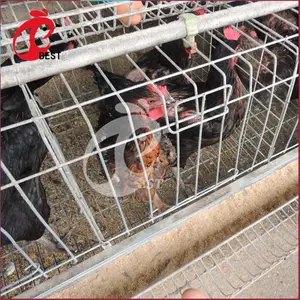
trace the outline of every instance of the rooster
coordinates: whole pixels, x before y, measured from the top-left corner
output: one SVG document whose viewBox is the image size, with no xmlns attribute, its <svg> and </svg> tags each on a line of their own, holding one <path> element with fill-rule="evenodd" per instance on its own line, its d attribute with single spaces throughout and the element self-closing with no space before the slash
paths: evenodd
<svg viewBox="0 0 300 300">
<path fill-rule="evenodd" d="M 29 123 L 10 129 L 6 130 L 1 133 L 2 143 L 2 161 L 16 180 L 21 179 L 39 172 L 42 163 L 48 151 L 34 123 Z M 13 186 L 2 191 L 1 212 L 2 210 L 1 225 L 12 237 L 16 241 L 31 241 L 38 240 L 49 251 L 62 251 L 55 243 L 48 238 L 44 226 L 30 208 L 20 194 Z M 30 119 L 32 116 L 21 87 L 13 87 L 1 90 L 1 122 L 3 127 L 15 124 Z M 47 202 L 45 190 L 39 177 L 35 177 L 20 184 L 20 186 L 31 202 L 47 223 L 50 215 L 50 208 Z M 73 41 L 52 46 L 48 49 L 52 53 L 59 53 L 77 46 L 77 42 Z M 50 77 L 28 83 L 28 88 L 33 92 L 51 79 Z M 1 173 L 2 179 L 2 186 L 9 184 L 10 181 L 3 169 Z M 2 245 L 6 245 L 10 243 L 8 238 L 2 234 L 1 237 Z M 61 40 L 59 34 L 53 34 L 50 38 L 51 42 Z M 9 58 L 0 66 L 3 67 L 13 64 Z M 23 63 L 19 57 L 14 56 L 15 63 Z M 41 45 L 41 41 L 39 39 L 36 44 Z"/>
<path fill-rule="evenodd" d="M 129 195 L 129 190 L 133 191 L 132 198 L 138 201 L 150 202 L 147 189 L 147 180 L 144 176 L 142 164 L 144 164 L 150 187 L 153 209 L 158 209 L 159 212 L 163 212 L 168 206 L 159 196 L 157 191 L 161 183 L 165 178 L 168 171 L 176 160 L 176 152 L 174 147 L 167 136 L 163 134 L 160 140 L 155 134 L 149 133 L 150 129 L 149 120 L 155 120 L 162 117 L 163 111 L 162 104 L 162 100 L 156 88 L 164 95 L 167 105 L 169 108 L 167 112 L 170 117 L 174 117 L 173 100 L 164 86 L 156 86 L 148 85 L 148 86 L 135 89 L 121 94 L 122 98 L 129 106 L 132 116 L 139 115 L 138 121 L 133 119 L 137 135 L 144 133 L 148 133 L 145 138 L 139 138 L 137 143 L 142 156 L 142 162 L 139 157 L 137 146 L 134 142 L 128 142 L 125 147 L 124 157 L 126 168 L 119 168 L 117 163 L 115 155 L 119 150 L 119 146 L 108 150 L 102 153 L 110 175 L 116 188 L 123 194 Z M 116 106 L 120 101 L 117 96 L 114 96 L 99 102 L 100 113 L 97 131 L 112 121 L 124 116 L 125 114 L 116 110 Z M 137 83 L 118 75 L 107 72 L 104 73 L 116 90 L 119 90 L 133 86 Z M 94 69 L 96 82 L 102 95 L 110 93 L 111 89 L 99 72 Z M 101 148 L 115 144 L 117 137 L 113 136 L 100 141 Z M 125 130 L 129 134 L 128 139 L 131 133 L 128 119 L 123 121 L 120 131 Z"/>
</svg>

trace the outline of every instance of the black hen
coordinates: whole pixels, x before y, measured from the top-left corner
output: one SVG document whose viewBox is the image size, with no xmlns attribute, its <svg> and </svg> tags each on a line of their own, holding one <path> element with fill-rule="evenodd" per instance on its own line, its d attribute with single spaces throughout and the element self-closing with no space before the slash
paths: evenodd
<svg viewBox="0 0 300 300">
<path fill-rule="evenodd" d="M 48 151 L 34 123 L 30 123 L 6 130 L 1 133 L 2 141 L 2 161 L 16 180 L 38 173 L 42 163 Z M 25 240 L 30 241 L 36 240 L 42 237 L 45 231 L 45 227 L 43 225 L 29 207 L 18 191 L 13 186 L 2 191 L 2 199 L 1 203 L 2 217 L 2 227 L 17 241 Z M 13 87 L 7 89 L 1 90 L 1 122 L 3 127 L 18 123 L 31 118 L 32 116 L 24 95 L 20 87 Z M 34 206 L 47 223 L 50 214 L 50 208 L 47 202 L 45 191 L 39 176 L 20 184 L 20 186 Z M 77 41 L 52 46 L 48 49 L 52 53 L 58 53 L 77 46 Z M 50 77 L 28 83 L 29 89 L 33 92 L 52 78 Z M 53 245 L 50 241 L 43 240 L 48 247 L 46 248 L 50 251 L 60 250 Z M 2 169 L 2 186 L 10 183 L 10 181 Z M 2 245 L 11 243 L 5 235 L 1 235 Z M 49 38 L 52 42 L 60 40 L 59 34 L 54 34 Z M 8 66 L 12 64 L 9 58 L 1 66 Z M 15 56 L 15 62 L 22 63 L 21 59 Z"/>
<path fill-rule="evenodd" d="M 286 10 L 254 19 L 260 23 L 255 22 L 256 28 L 254 28 L 256 33 L 256 40 L 261 44 L 274 41 L 275 39 L 265 35 L 267 32 L 273 36 L 273 33 L 270 33 L 269 29 L 283 37 L 288 37 L 297 34 L 299 25 L 298 15 L 292 10 Z M 272 45 L 267 48 L 276 55 L 278 60 L 277 65 L 277 74 L 281 79 L 285 79 L 293 75 L 293 73 L 295 66 L 295 55 L 290 52 L 281 42 Z M 259 78 L 264 86 L 268 85 L 272 83 L 272 73 L 265 71 L 268 69 L 264 68 L 260 73 Z M 272 71 L 274 70 L 274 58 L 269 54 L 265 52 L 264 60 L 263 64 Z M 287 93 L 287 88 L 283 83 L 275 88 L 277 91 L 277 96 L 281 97 L 282 100 L 285 100 Z M 298 78 L 294 85 L 292 92 L 291 99 L 298 99 Z M 235 1 L 230 3 L 231 6 L 238 6 L 246 4 L 248 2 L 239 1 Z M 294 46 L 298 47 L 298 36 L 288 40 L 294 44 Z M 261 98 L 270 97 L 270 93 L 267 92 L 257 95 Z M 254 60 L 250 58 L 254 67 L 254 72 L 257 73 L 258 65 Z M 250 81 L 245 77 L 249 76 L 245 74 L 241 74 L 241 77 L 247 85 Z M 255 51 L 255 58 L 260 60 L 261 51 Z M 258 46 L 253 43 L 248 43 L 248 47 L 244 47 L 244 50 L 250 49 L 250 47 Z M 297 50 L 288 44 L 285 45 L 291 48 L 295 53 Z M 248 23 L 247 27 L 251 27 Z M 279 37 L 275 36 L 277 40 Z M 246 65 L 246 69 L 248 69 Z"/>
<path fill-rule="evenodd" d="M 120 94 L 122 98 L 126 103 L 134 104 L 130 106 L 130 110 L 137 110 L 137 113 L 131 111 L 131 115 L 138 114 L 145 114 L 154 120 L 163 117 L 163 108 L 162 99 L 158 92 L 150 85 L 138 88 Z M 98 107 L 100 112 L 97 130 L 114 120 L 126 115 L 124 108 L 123 109 L 124 113 L 117 110 L 115 106 L 119 105 L 122 107 L 121 102 L 117 96 L 115 96 L 99 101 Z M 135 86 L 136 83 L 122 76 L 105 71 L 104 73 L 117 91 L 127 88 Z M 96 83 L 97 84 L 101 95 L 104 95 L 112 92 L 111 89 L 100 73 L 93 67 L 88 67 L 94 71 Z M 157 86 L 157 87 L 165 97 L 168 109 L 168 115 L 171 120 L 174 120 L 174 110 L 173 105 L 175 101 L 170 95 L 164 86 Z M 105 147 L 116 142 L 116 136 L 112 136 L 101 143 L 101 147 Z M 106 161 L 112 160 L 108 157 L 112 157 L 114 148 L 105 152 L 104 155 Z M 125 126 L 129 127 L 128 119 L 124 125 Z M 103 135 L 108 136 L 108 133 Z"/>
<path fill-rule="evenodd" d="M 224 112 L 224 107 L 213 109 L 215 107 L 224 104 L 224 89 L 206 95 L 205 110 L 214 109 L 204 115 L 204 119 L 213 118 L 212 120 L 203 122 L 203 126 L 201 140 L 201 148 L 217 143 L 220 140 L 221 132 L 223 132 L 222 137 L 223 139 L 229 136 L 240 123 L 244 116 L 248 97 L 246 97 L 228 105 L 228 112 L 225 116 L 223 131 L 222 130 L 222 117 L 213 117 Z M 215 64 L 226 74 L 226 84 L 232 85 L 232 94 L 230 100 L 241 97 L 248 94 L 236 71 L 236 58 L 229 59 L 225 60 Z M 200 126 L 195 126 L 180 133 L 180 167 L 184 167 L 189 156 L 197 151 L 198 147 L 199 135 Z M 220 87 L 224 84 L 222 75 L 215 68 L 211 67 L 205 84 L 201 83 L 197 83 L 198 95 L 216 88 Z M 167 88 L 174 99 L 183 99 L 195 96 L 195 91 L 192 85 L 179 86 L 171 85 Z M 196 103 L 195 99 L 183 104 L 178 118 L 181 119 L 192 116 L 196 114 Z M 222 44 L 218 44 L 212 54 L 212 60 L 216 60 L 228 56 L 233 53 Z M 179 128 L 183 128 L 192 123 L 198 122 L 202 119 L 199 116 L 181 124 Z M 236 50 L 240 41 L 226 41 L 227 45 Z M 174 146 L 176 145 L 176 135 L 170 134 L 169 138 L 171 139 Z M 198 102 L 200 111 L 202 106 L 202 96 Z"/>
<path fill-rule="evenodd" d="M 251 64 L 253 68 L 253 79 L 257 78 L 258 83 L 256 89 L 261 89 L 273 84 L 273 78 L 275 70 L 276 72 L 275 82 L 278 82 L 292 76 L 296 67 L 296 58 L 294 54 L 281 43 L 277 43 L 267 48 L 272 53 L 269 53 L 266 49 L 263 54 L 263 58 L 261 60 L 262 53 L 262 49 L 256 50 L 244 55 L 244 56 Z M 263 44 L 263 41 L 259 39 L 255 31 L 248 30 L 249 35 L 252 37 L 253 41 L 245 37 L 240 37 L 240 51 L 248 50 Z M 239 63 L 240 68 L 236 68 L 239 76 L 246 87 L 248 87 L 250 82 L 249 71 L 249 66 L 244 61 L 240 60 Z M 280 98 L 284 102 L 286 99 L 290 83 L 288 80 L 288 82 L 275 85 L 274 88 L 274 95 Z M 263 101 L 270 100 L 272 88 L 269 88 L 269 91 L 265 89 L 263 91 L 256 94 L 257 98 Z M 293 88 L 291 98 L 294 99 L 298 99 L 298 84 L 296 79 L 296 83 Z M 277 68 L 275 69 L 275 64 L 277 61 Z M 273 55 L 277 56 L 275 60 Z M 262 62 L 260 66 L 260 61 Z"/>
<path fill-rule="evenodd" d="M 162 54 L 155 48 L 145 53 L 140 57 L 136 63 L 142 70 L 150 79 L 154 79 L 162 77 L 173 73 L 178 71 L 174 65 Z M 190 52 L 191 48 L 185 48 L 184 44 L 182 39 L 177 40 L 162 44 L 160 48 L 172 61 L 182 69 L 187 69 L 192 65 L 193 61 L 193 56 Z M 137 82 L 144 81 L 145 79 L 138 69 L 134 69 L 125 76 L 132 81 Z M 177 76 L 176 78 L 172 78 L 167 80 L 167 84 L 174 83 L 182 84 L 182 76 Z M 202 9 L 192 12 L 196 15 L 200 15 L 204 14 L 204 10 Z M 165 81 L 161 83 L 165 85 Z"/>
<path fill-rule="evenodd" d="M 290 36 L 298 33 L 298 14 L 293 11 L 289 9 L 289 10 L 282 11 L 272 14 L 256 18 L 255 20 L 261 23 L 263 26 L 257 23 L 254 24 L 259 28 L 255 28 L 255 29 L 259 38 L 264 41 L 266 37 L 265 33 L 270 31 L 267 29 L 270 29 L 283 37 Z M 235 1 L 228 4 L 233 7 L 240 6 L 251 3 L 246 1 Z M 298 36 L 290 40 L 298 47 Z M 267 41 L 271 41 L 273 40 L 268 38 Z M 249 25 L 246 26 L 249 27 Z"/>
<path fill-rule="evenodd" d="M 150 79 L 154 79 L 162 77 L 173 73 L 177 71 L 173 64 L 164 56 L 155 48 L 145 53 L 136 63 L 142 70 Z M 190 63 L 189 54 L 185 50 L 182 39 L 166 43 L 161 46 L 161 50 L 169 56 L 179 67 L 183 69 L 187 69 Z M 145 79 L 138 69 L 134 69 L 127 74 L 126 77 L 131 80 L 135 82 L 144 81 Z"/>
<path fill-rule="evenodd" d="M 150 84 L 139 88 L 135 88 L 127 92 L 121 93 L 122 98 L 125 102 L 134 104 L 142 108 L 152 118 L 157 120 L 157 116 L 161 117 L 163 111 L 161 109 L 163 105 L 162 103 L 162 99 L 158 91 L 158 89 L 165 98 L 167 104 L 169 117 L 174 119 L 174 112 L 173 105 L 175 101 L 170 95 L 166 87 L 167 86 L 156 85 L 157 90 Z M 102 126 L 108 123 L 108 122 L 124 115 L 116 110 L 115 105 L 122 103 L 116 95 L 112 97 L 99 101 L 100 116 L 99 121 L 99 126 Z M 127 88 L 133 87 L 137 85 L 136 83 L 128 79 L 123 76 L 104 71 L 105 75 L 117 91 Z M 97 85 L 101 95 L 104 95 L 112 92 L 110 87 L 100 73 L 92 66 L 87 68 L 90 69 L 94 72 Z"/>
<path fill-rule="evenodd" d="M 195 126 L 180 133 L 180 163 L 181 167 L 185 166 L 187 158 L 198 150 L 199 126 Z M 223 138 L 228 137 L 233 131 L 235 127 L 239 125 L 244 116 L 247 100 L 247 98 L 243 98 L 227 106 L 229 110 L 225 117 L 223 132 Z M 241 97 L 247 93 L 245 88 L 237 74 L 235 65 L 237 59 L 225 60 L 216 64 L 226 75 L 226 83 L 232 85 L 233 89 L 231 99 Z M 170 83 L 167 87 L 168 94 L 170 94 L 172 100 L 167 103 L 169 122 L 175 122 L 175 115 L 174 102 L 195 96 L 194 86 L 190 85 L 181 85 Z M 217 143 L 220 139 L 222 126 L 222 117 L 216 117 L 211 120 L 203 123 L 202 139 L 201 146 L 204 147 Z M 179 106 L 178 111 L 179 119 L 183 121 L 178 128 L 183 128 L 188 125 L 200 121 L 200 117 L 196 115 L 196 103 L 194 99 Z M 222 88 L 222 90 L 206 95 L 205 110 L 213 109 L 212 111 L 205 114 L 205 119 L 213 117 L 225 111 L 224 108 L 214 109 L 213 108 L 224 103 L 224 93 Z M 206 83 L 197 83 L 198 94 L 209 91 L 215 88 L 220 87 L 224 84 L 222 74 L 212 66 Z M 99 121 L 104 125 L 108 121 L 121 116 L 116 112 L 114 106 L 120 101 L 115 97 L 106 102 L 106 107 L 101 106 L 100 111 L 106 111 L 105 116 L 100 117 Z M 135 85 L 133 82 L 117 75 L 108 74 L 109 78 L 117 90 Z M 145 94 L 146 88 L 141 88 L 136 90 L 121 94 L 125 102 L 150 97 Z M 232 54 L 231 50 L 219 43 L 214 50 L 212 56 L 212 60 L 216 60 Z M 236 49 L 240 42 L 231 40 L 226 42 L 231 49 Z M 162 113 L 155 115 L 157 120 L 161 125 L 165 125 L 165 119 Z M 168 135 L 174 146 L 176 146 L 176 135 Z M 193 117 L 192 119 L 184 121 L 186 117 Z M 198 100 L 200 110 L 201 108 L 201 99 Z M 161 106 L 161 111 L 163 112 L 161 100 L 158 100 Z"/>
<path fill-rule="evenodd" d="M 268 15 L 257 19 L 261 22 L 261 23 L 283 37 L 291 36 L 297 34 L 298 32 L 298 17 L 296 13 L 291 10 L 284 10 L 286 11 L 277 12 L 276 14 Z M 298 48 L 298 37 L 294 37 L 296 38 L 291 39 L 291 40 Z M 265 39 L 264 38 L 263 34 L 259 31 L 258 32 L 258 36 L 263 40 Z"/>
<path fill-rule="evenodd" d="M 283 37 L 288 37 L 293 35 L 298 34 L 298 17 L 296 13 L 291 10 L 285 10 L 277 13 L 273 15 L 268 15 L 259 19 L 263 24 L 275 32 Z M 277 71 L 280 78 L 284 79 L 292 75 L 295 67 L 295 55 L 290 52 L 286 47 L 278 43 L 267 48 L 276 55 L 278 60 Z M 298 80 L 296 80 L 292 93 L 291 98 L 294 99 L 298 99 Z M 288 40 L 291 42 L 298 48 L 298 36 Z M 261 40 L 265 41 L 265 36 L 259 31 L 257 31 L 258 36 Z M 272 67 L 272 61 L 275 60 L 271 57 L 267 58 L 267 55 L 266 58 L 271 62 L 269 67 Z M 283 91 L 286 89 L 282 86 L 281 90 Z M 297 51 L 294 47 L 292 51 Z M 271 42 L 271 39 L 266 40 Z M 290 48 L 292 47 L 287 44 Z"/>
</svg>

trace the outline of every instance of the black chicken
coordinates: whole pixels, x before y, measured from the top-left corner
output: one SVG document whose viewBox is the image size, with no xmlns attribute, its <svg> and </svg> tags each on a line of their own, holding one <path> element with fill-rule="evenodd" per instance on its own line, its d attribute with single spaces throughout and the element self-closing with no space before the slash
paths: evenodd
<svg viewBox="0 0 300 300">
<path fill-rule="evenodd" d="M 277 12 L 276 14 L 268 15 L 257 19 L 268 28 L 272 30 L 283 37 L 291 36 L 297 34 L 298 32 L 298 17 L 296 13 L 291 10 L 284 10 L 286 11 Z M 292 42 L 298 47 L 298 37 L 292 38 Z M 260 31 L 258 31 L 258 37 L 264 41 L 264 37 Z"/>
<path fill-rule="evenodd" d="M 216 117 L 209 121 L 204 120 L 216 116 L 224 111 L 224 107 L 213 109 L 215 107 L 224 104 L 224 89 L 206 95 L 205 110 L 214 109 L 210 112 L 206 113 L 205 112 L 201 140 L 201 148 L 217 143 L 220 139 L 222 126 L 222 117 Z M 216 66 L 222 70 L 226 76 L 226 84 L 232 85 L 232 94 L 230 100 L 241 97 L 247 94 L 247 90 L 238 76 L 236 68 L 237 58 L 234 58 L 216 63 Z M 248 98 L 246 97 L 228 105 L 228 112 L 225 116 L 222 138 L 227 138 L 240 123 L 244 116 Z M 180 167 L 185 167 L 186 161 L 190 155 L 197 151 L 198 147 L 200 125 L 180 132 Z M 202 93 L 207 92 L 224 85 L 223 77 L 219 71 L 211 66 L 206 83 L 197 83 L 198 95 Z M 200 116 L 196 116 L 196 103 L 194 99 L 181 105 L 180 104 L 179 119 L 182 119 L 193 116 L 195 118 L 183 123 L 178 128 L 183 128 L 192 123 L 199 122 Z M 193 85 L 176 86 L 178 85 L 169 85 L 168 90 L 173 98 L 177 100 L 184 99 L 195 96 L 195 91 Z M 231 50 L 219 43 L 212 53 L 212 61 L 228 56 L 232 54 Z M 240 41 L 238 40 L 227 40 L 226 42 L 229 47 L 236 50 L 239 46 Z M 169 137 L 175 147 L 176 144 L 176 135 L 170 134 Z M 202 104 L 202 96 L 198 102 L 200 111 Z"/>
<path fill-rule="evenodd" d="M 38 173 L 42 163 L 48 151 L 34 123 L 30 123 L 25 125 L 20 126 L 1 132 L 2 144 L 2 161 L 16 180 Z M 48 251 L 62 251 L 55 244 L 44 237 L 45 228 L 15 188 L 11 187 L 2 191 L 2 199 L 1 204 L 2 218 L 1 216 L 2 227 L 17 241 L 25 240 L 30 241 L 40 239 L 39 242 L 43 243 Z M 20 87 L 13 87 L 7 89 L 1 90 L 1 119 L 2 127 L 8 126 L 31 118 L 32 116 L 23 93 Z M 39 176 L 20 184 L 20 186 L 34 206 L 47 223 L 50 214 L 50 208 L 47 202 L 45 191 Z M 77 41 L 50 46 L 49 51 L 52 53 L 59 53 L 77 46 Z M 33 92 L 52 78 L 50 77 L 28 83 L 29 89 Z M 2 186 L 10 183 L 9 179 L 3 170 L 1 170 Z M 2 234 L 1 236 L 2 246 L 11 243 L 6 236 Z M 53 34 L 50 38 L 51 43 L 61 39 L 59 34 Z M 8 66 L 12 64 L 11 60 L 9 59 L 3 63 L 1 67 Z M 14 56 L 16 63 L 21 63 L 22 61 L 19 57 Z M 41 41 L 38 39 L 37 44 L 41 45 Z"/>
<path fill-rule="evenodd" d="M 283 37 L 288 37 L 297 34 L 299 25 L 298 16 L 293 10 L 286 10 L 277 13 L 264 16 L 254 19 L 259 22 L 254 24 L 259 28 L 255 28 L 256 35 L 255 40 L 261 44 L 274 41 L 274 38 L 266 37 L 266 32 L 270 33 L 268 29 L 273 31 Z M 281 45 L 283 42 L 266 47 L 267 49 L 274 53 L 278 59 L 277 64 L 277 74 L 281 79 L 285 79 L 293 75 L 293 73 L 295 66 L 295 55 L 290 52 L 285 46 Z M 260 73 L 259 80 L 264 86 L 272 84 L 272 75 L 270 71 L 267 71 L 267 68 L 263 68 Z M 273 71 L 274 69 L 274 59 L 270 54 L 266 53 L 264 57 L 263 65 Z M 276 95 L 285 100 L 288 88 L 285 84 L 281 84 L 276 87 Z M 292 92 L 291 99 L 298 100 L 298 78 L 295 82 Z M 239 1 L 235 1 L 230 3 L 231 6 L 238 6 L 246 4 L 248 2 Z M 250 59 L 254 67 L 254 71 L 257 75 L 258 65 L 260 65 L 248 56 L 247 59 Z M 258 45 L 255 43 L 249 43 L 243 47 L 244 51 Z M 260 99 L 271 96 L 269 92 L 265 92 L 257 95 Z M 298 48 L 298 36 L 288 40 L 291 42 Z M 240 75 L 244 82 L 248 84 L 247 76 L 245 73 Z M 261 51 L 254 52 L 256 59 L 260 60 Z M 291 45 L 285 44 L 291 48 Z M 292 50 L 297 51 L 294 47 Z M 247 27 L 251 27 L 248 23 Z M 250 68 L 245 66 L 247 70 Z"/>
<path fill-rule="evenodd" d="M 262 17 L 260 21 L 266 26 L 271 29 L 275 32 L 283 37 L 288 37 L 293 35 L 298 34 L 298 16 L 291 10 L 285 10 L 277 13 L 273 15 L 269 15 Z M 292 76 L 295 65 L 295 56 L 288 50 L 283 46 L 279 44 L 275 44 L 268 47 L 268 49 L 276 55 L 278 60 L 277 71 L 278 76 L 282 79 Z M 298 99 L 298 80 L 297 78 L 292 92 L 291 99 Z M 298 36 L 288 40 L 291 42 L 298 48 Z M 260 31 L 256 31 L 258 36 L 263 42 L 265 39 L 264 35 Z M 280 85 L 282 90 L 287 90 L 284 85 Z M 273 58 L 265 58 L 270 61 L 273 61 Z M 269 66 L 272 67 L 272 62 Z M 271 41 L 269 38 L 267 41 Z M 293 51 L 297 51 L 294 48 Z"/>
<path fill-rule="evenodd" d="M 136 63 L 149 78 L 154 79 L 162 77 L 170 74 L 176 71 L 176 69 L 167 58 L 166 58 L 155 48 L 150 51 L 145 53 Z M 185 69 L 187 68 L 190 62 L 189 55 L 185 50 L 182 39 L 166 43 L 161 46 L 161 50 L 169 56 L 180 68 Z M 144 81 L 145 79 L 138 69 L 134 69 L 127 74 L 126 77 L 127 78 L 134 82 Z"/>
<path fill-rule="evenodd" d="M 244 55 L 245 59 L 250 62 L 253 68 L 253 79 L 257 78 L 258 84 L 256 88 L 258 90 L 270 85 L 273 83 L 273 74 L 276 70 L 276 75 L 280 78 L 275 78 L 275 82 L 291 77 L 293 75 L 296 65 L 296 59 L 294 54 L 283 45 L 280 43 L 268 47 L 267 49 L 277 57 L 277 67 L 275 71 L 275 59 L 269 52 L 265 50 L 263 56 L 261 66 L 260 63 L 263 49 L 256 50 Z M 263 45 L 263 41 L 259 39 L 255 31 L 251 31 L 251 36 L 254 41 L 251 40 L 243 36 L 240 40 L 240 51 L 251 49 L 260 45 Z M 248 87 L 250 79 L 249 76 L 249 66 L 244 61 L 240 60 L 237 70 L 239 76 L 246 87 Z M 274 88 L 274 95 L 278 97 L 285 102 L 290 84 L 290 80 L 288 82 L 275 85 Z M 262 101 L 266 101 L 270 99 L 272 87 L 268 90 L 264 89 L 262 92 L 256 93 L 256 97 Z M 296 81 L 291 95 L 292 99 L 298 99 L 298 85 Z"/>
<path fill-rule="evenodd" d="M 264 27 L 259 24 L 255 23 L 261 30 L 256 30 L 258 36 L 261 40 L 265 41 L 265 36 L 266 38 L 265 32 L 270 32 L 267 30 L 270 29 L 283 37 L 290 36 L 298 33 L 298 14 L 291 10 L 281 11 L 276 13 L 256 18 L 255 20 L 266 26 Z M 242 1 L 234 1 L 228 4 L 233 7 L 240 6 L 247 4 L 252 2 Z M 292 41 L 298 48 L 298 37 L 292 39 Z M 267 41 L 271 41 L 271 39 L 267 39 Z M 266 30 L 265 27 L 269 28 Z M 249 25 L 246 26 L 249 27 Z"/>
<path fill-rule="evenodd" d="M 178 71 L 172 63 L 162 54 L 155 48 L 145 53 L 138 59 L 136 63 L 142 70 L 150 79 L 154 79 L 162 77 L 173 73 Z M 164 53 L 182 69 L 186 69 L 192 66 L 193 60 L 193 52 L 190 47 L 186 48 L 183 43 L 182 39 L 177 40 L 162 44 L 160 48 Z M 136 69 L 132 69 L 126 76 L 126 78 L 134 82 L 139 82 L 145 80 L 144 76 Z M 161 84 L 171 83 L 175 83 L 182 84 L 182 76 L 177 76 L 179 77 L 169 79 L 165 81 L 161 82 Z M 193 12 L 196 15 L 203 15 L 205 10 L 201 9 Z"/>
<path fill-rule="evenodd" d="M 124 101 L 137 104 L 142 99 L 142 103 L 146 103 L 146 113 L 153 116 L 161 125 L 165 125 L 165 120 L 161 98 L 149 93 L 149 88 L 145 87 L 121 94 Z M 165 92 L 167 105 L 169 122 L 175 122 L 175 111 L 174 106 L 175 102 L 184 99 L 195 96 L 194 86 L 190 85 L 185 85 L 169 84 Z M 198 147 L 199 131 L 199 126 L 195 126 L 180 133 L 180 166 L 184 167 L 187 159 L 190 155 L 197 151 Z M 227 105 L 229 110 L 225 117 L 223 132 L 223 138 L 228 137 L 239 123 L 243 119 L 248 98 L 245 97 L 236 102 Z M 225 60 L 216 64 L 226 75 L 227 84 L 231 84 L 233 88 L 231 99 L 241 97 L 247 93 L 245 88 L 237 74 L 235 66 L 237 59 L 235 58 L 229 60 Z M 216 143 L 220 140 L 222 123 L 222 117 L 216 117 L 211 120 L 203 123 L 201 148 Z M 201 121 L 201 117 L 196 115 L 196 102 L 193 100 L 178 106 L 179 119 L 183 120 L 180 126 L 181 129 L 190 124 Z M 100 116 L 98 129 L 112 120 L 121 116 L 115 109 L 115 105 L 120 102 L 116 96 L 100 104 L 100 111 L 105 113 Z M 207 83 L 197 83 L 198 94 L 212 90 L 223 85 L 223 78 L 219 71 L 212 67 L 208 75 Z M 213 108 L 224 103 L 224 92 L 222 90 L 206 95 L 205 111 Z M 123 77 L 105 72 L 106 75 L 116 89 L 120 90 L 134 85 L 135 83 Z M 215 60 L 233 54 L 230 50 L 220 43 L 213 52 L 212 59 Z M 224 106 L 205 114 L 205 119 L 212 117 L 224 112 Z M 99 87 L 108 86 L 99 73 L 96 73 L 97 82 Z M 226 44 L 233 49 L 237 49 L 239 42 L 238 40 L 228 40 Z M 176 135 L 168 134 L 168 138 L 176 148 Z M 101 147 L 105 147 L 115 142 L 107 139 L 105 143 L 101 143 Z M 113 160 L 113 154 L 111 154 L 105 157 L 107 163 Z M 151 107 L 151 100 L 154 96 L 155 100 L 155 107 Z M 110 90 L 100 90 L 101 94 L 105 94 L 111 91 Z M 194 117 L 190 120 L 183 121 L 188 117 Z M 201 102 L 200 98 L 198 102 L 201 110 Z M 127 123 L 124 127 L 129 126 Z M 156 112 L 151 114 L 154 110 Z"/>
</svg>

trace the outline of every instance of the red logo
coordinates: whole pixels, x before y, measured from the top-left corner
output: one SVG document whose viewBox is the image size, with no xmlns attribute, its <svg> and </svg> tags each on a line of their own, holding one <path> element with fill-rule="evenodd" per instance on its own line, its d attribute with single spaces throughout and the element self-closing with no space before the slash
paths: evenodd
<svg viewBox="0 0 300 300">
<path fill-rule="evenodd" d="M 47 9 L 43 8 L 42 11 L 35 10 L 31 10 L 30 15 L 34 18 L 29 20 L 22 24 L 15 34 L 13 41 L 13 47 L 15 54 L 23 60 L 31 61 L 39 59 L 42 55 L 46 53 L 50 47 L 50 43 L 43 47 L 36 44 L 35 36 L 37 32 L 41 25 L 47 25 L 50 29 L 48 33 L 47 33 L 45 37 L 41 37 L 40 39 L 45 39 L 49 38 L 52 34 L 55 28 L 55 24 L 51 19 L 47 18 L 48 14 Z M 30 40 L 29 51 L 26 53 L 18 53 L 16 49 L 16 39 L 20 36 L 23 31 L 29 29 L 30 29 Z"/>
</svg>

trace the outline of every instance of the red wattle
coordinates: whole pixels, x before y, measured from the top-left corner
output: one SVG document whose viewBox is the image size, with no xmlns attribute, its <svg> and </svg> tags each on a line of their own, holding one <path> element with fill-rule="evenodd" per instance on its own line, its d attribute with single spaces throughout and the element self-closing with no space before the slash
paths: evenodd
<svg viewBox="0 0 300 300">
<path fill-rule="evenodd" d="M 164 117 L 164 110 L 162 106 L 161 108 L 157 108 L 150 111 L 149 112 L 148 114 L 151 119 L 156 120 L 162 117 L 163 115 Z"/>
</svg>

